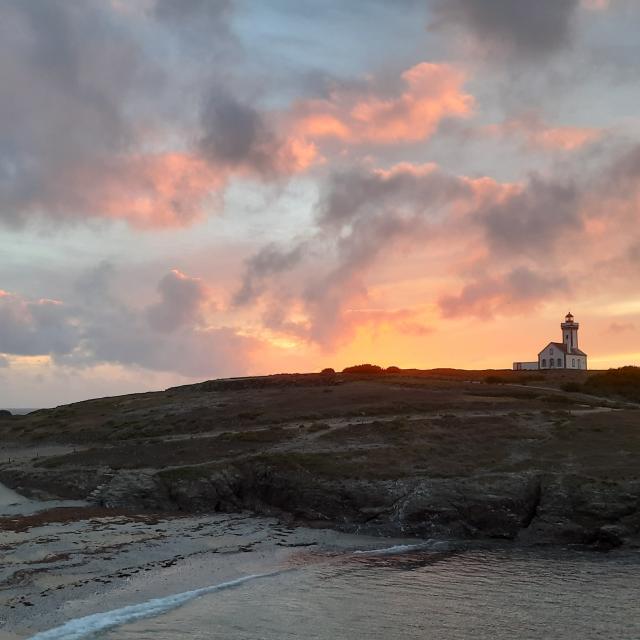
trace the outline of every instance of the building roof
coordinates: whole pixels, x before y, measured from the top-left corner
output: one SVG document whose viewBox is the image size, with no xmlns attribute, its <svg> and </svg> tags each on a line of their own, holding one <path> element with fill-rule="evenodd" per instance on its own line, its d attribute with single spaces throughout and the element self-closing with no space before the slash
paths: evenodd
<svg viewBox="0 0 640 640">
<path fill-rule="evenodd" d="M 539 355 L 550 346 L 557 348 L 561 352 L 570 355 L 587 356 L 586 353 L 577 348 L 567 348 L 567 345 L 565 343 L 551 342 L 540 351 L 538 355 Z"/>
</svg>

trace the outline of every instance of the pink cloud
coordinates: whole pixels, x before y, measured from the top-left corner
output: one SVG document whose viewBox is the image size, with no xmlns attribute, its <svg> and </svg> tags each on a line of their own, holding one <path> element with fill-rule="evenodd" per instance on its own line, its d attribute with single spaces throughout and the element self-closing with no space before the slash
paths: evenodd
<svg viewBox="0 0 640 640">
<path fill-rule="evenodd" d="M 591 11 L 605 11 L 609 9 L 612 3 L 612 0 L 581 0 L 581 4 L 582 8 Z"/>
<path fill-rule="evenodd" d="M 466 117 L 473 111 L 474 99 L 462 89 L 466 77 L 462 71 L 449 64 L 420 63 L 404 72 L 401 76 L 406 88 L 398 97 L 382 98 L 373 91 L 367 95 L 354 95 L 350 93 L 336 91 L 326 100 L 301 101 L 294 109 L 294 129 L 302 139 L 318 141 L 324 139 L 334 139 L 352 143 L 377 143 L 386 144 L 418 141 L 430 137 L 445 117 Z"/>
<path fill-rule="evenodd" d="M 483 129 L 490 135 L 521 138 L 529 148 L 534 148 L 551 150 L 572 151 L 578 149 L 599 139 L 604 133 L 602 129 L 591 127 L 561 126 L 553 126 L 547 123 L 534 111 L 508 120 L 498 125 L 491 125 Z"/>
<path fill-rule="evenodd" d="M 125 221 L 134 227 L 145 229 L 179 227 L 187 226 L 202 219 L 208 202 L 215 205 L 233 174 L 261 178 L 249 167 L 242 166 L 233 168 L 218 165 L 196 153 L 178 152 L 118 157 L 92 164 L 61 168 L 50 180 L 41 200 L 31 205 L 33 210 L 50 213 L 58 212 L 60 216 L 68 218 L 79 217 L 86 218 L 97 217 Z M 274 152 L 272 159 L 275 175 L 288 176 L 304 170 L 315 160 L 316 152 L 314 146 L 301 140 L 287 138 Z"/>
</svg>

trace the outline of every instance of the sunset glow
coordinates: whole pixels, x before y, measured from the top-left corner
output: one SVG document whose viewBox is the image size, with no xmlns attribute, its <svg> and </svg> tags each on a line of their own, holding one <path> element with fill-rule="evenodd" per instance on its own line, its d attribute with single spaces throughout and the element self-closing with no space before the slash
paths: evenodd
<svg viewBox="0 0 640 640">
<path fill-rule="evenodd" d="M 481 12 L 472 0 L 396 2 L 187 2 L 160 0 L 51 2 L 4 2 L 0 8 L 0 332 L 0 406 L 46 406 L 93 396 L 153 389 L 215 377 L 316 370 L 365 362 L 404 367 L 509 368 L 514 360 L 530 359 L 545 341 L 558 339 L 560 322 L 569 308 L 580 322 L 581 341 L 593 369 L 640 363 L 640 131 L 637 114 L 638 4 L 612 0 L 540 3 L 535 19 L 493 11 L 491 2 Z"/>
</svg>

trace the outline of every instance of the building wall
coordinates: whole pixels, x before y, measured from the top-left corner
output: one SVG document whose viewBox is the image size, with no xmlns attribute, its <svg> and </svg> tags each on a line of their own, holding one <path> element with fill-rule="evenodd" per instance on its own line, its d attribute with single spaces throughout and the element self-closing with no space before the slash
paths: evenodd
<svg viewBox="0 0 640 640">
<path fill-rule="evenodd" d="M 539 355 L 538 360 L 540 369 L 548 369 L 565 368 L 565 354 L 555 346 L 547 346 Z M 553 359 L 553 364 L 550 363 Z"/>
<path fill-rule="evenodd" d="M 513 370 L 537 370 L 539 367 L 537 360 L 536 362 L 513 362 Z"/>
<path fill-rule="evenodd" d="M 569 347 L 576 348 L 578 347 L 578 329 L 569 329 L 565 328 L 563 331 L 563 342 L 569 346 Z M 573 343 L 571 338 L 573 333 Z"/>
<path fill-rule="evenodd" d="M 563 368 L 581 370 L 579 369 L 587 370 L 587 360 L 586 356 L 582 356 L 567 354 L 561 351 L 557 347 L 549 346 L 539 354 L 539 369 L 552 369 Z M 553 360 L 553 366 L 551 366 L 550 360 Z"/>
<path fill-rule="evenodd" d="M 572 369 L 582 369 L 587 370 L 587 360 L 586 356 L 581 356 L 567 355 L 567 368 Z"/>
</svg>

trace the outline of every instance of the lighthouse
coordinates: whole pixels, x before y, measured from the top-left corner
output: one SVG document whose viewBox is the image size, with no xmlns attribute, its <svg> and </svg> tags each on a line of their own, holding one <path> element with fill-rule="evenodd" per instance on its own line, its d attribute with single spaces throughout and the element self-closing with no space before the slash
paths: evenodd
<svg viewBox="0 0 640 640">
<path fill-rule="evenodd" d="M 561 343 L 555 342 L 549 343 L 538 355 L 538 369 L 587 369 L 587 354 L 579 349 L 578 344 L 578 337 L 579 323 L 575 322 L 574 317 L 569 311 L 561 325 L 563 341 Z"/>
<path fill-rule="evenodd" d="M 570 369 L 587 370 L 587 354 L 578 348 L 578 337 L 579 323 L 575 321 L 574 317 L 569 311 L 561 324 L 562 342 L 551 342 L 539 353 L 537 362 L 514 362 L 512 367 L 516 370 L 547 369 Z"/>
<path fill-rule="evenodd" d="M 565 321 L 561 323 L 561 327 L 563 334 L 563 341 L 569 351 L 575 348 L 578 349 L 578 335 L 579 323 L 574 322 L 574 316 L 569 312 L 565 317 Z"/>
</svg>

